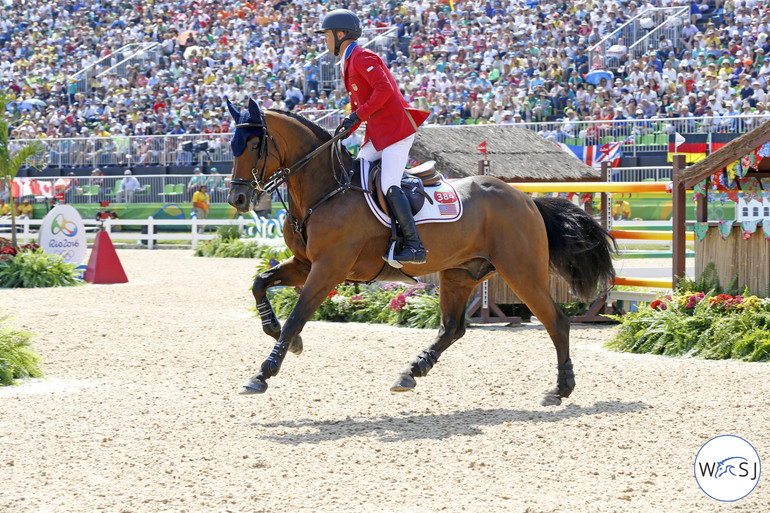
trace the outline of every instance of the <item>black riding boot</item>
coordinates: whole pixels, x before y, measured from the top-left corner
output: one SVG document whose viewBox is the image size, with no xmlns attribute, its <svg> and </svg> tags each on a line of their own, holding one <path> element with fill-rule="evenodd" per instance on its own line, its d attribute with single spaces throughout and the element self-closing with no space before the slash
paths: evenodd
<svg viewBox="0 0 770 513">
<path fill-rule="evenodd" d="M 407 198 L 401 189 L 396 186 L 391 186 L 387 192 L 386 196 L 386 200 L 393 216 L 397 221 L 401 228 L 405 239 L 404 247 L 398 252 L 394 254 L 393 259 L 401 263 L 421 264 L 426 262 L 426 252 L 420 239 L 418 233 L 411 210 L 411 206 Z M 382 258 L 388 261 L 387 255 Z"/>
</svg>

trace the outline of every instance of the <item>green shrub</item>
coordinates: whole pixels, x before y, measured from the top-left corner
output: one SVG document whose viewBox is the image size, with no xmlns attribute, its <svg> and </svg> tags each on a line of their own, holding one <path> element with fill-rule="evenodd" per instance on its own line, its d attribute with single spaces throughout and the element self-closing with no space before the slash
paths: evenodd
<svg viewBox="0 0 770 513">
<path fill-rule="evenodd" d="M 332 290 L 311 319 L 336 322 L 353 322 L 376 323 L 418 328 L 439 328 L 441 317 L 437 287 L 431 284 L 421 283 L 408 286 L 396 282 L 381 284 L 342 284 Z M 295 306 L 301 290 L 299 287 L 284 287 L 268 290 L 268 296 L 279 318 L 285 319 Z"/>
<path fill-rule="evenodd" d="M 14 256 L 4 254 L 0 259 L 0 288 L 29 288 L 71 286 L 83 284 L 75 265 L 64 262 L 60 256 L 45 253 L 40 249 L 33 251 L 21 251 Z"/>
<path fill-rule="evenodd" d="M 38 367 L 40 358 L 30 347 L 31 334 L 13 329 L 7 316 L 0 315 L 0 385 L 12 385 L 15 379 L 29 377 L 39 377 L 43 375 Z"/>
<path fill-rule="evenodd" d="M 679 292 L 654 301 L 647 306 L 641 306 L 638 312 L 612 317 L 622 324 L 617 334 L 606 346 L 611 349 L 637 353 L 647 353 L 671 356 L 689 356 L 710 359 L 738 359 L 748 361 L 770 361 L 770 299 L 761 299 L 755 296 L 746 297 L 723 294 Z"/>
<path fill-rule="evenodd" d="M 217 237 L 209 241 L 202 242 L 197 245 L 194 251 L 194 256 L 207 257 L 234 258 L 262 258 L 273 251 L 273 247 L 254 240 L 242 240 L 237 237 L 237 231 L 234 239 L 232 231 L 227 231 L 223 233 L 222 228 Z"/>
<path fill-rule="evenodd" d="M 262 259 L 257 266 L 257 275 L 284 261 L 293 255 L 292 251 L 288 247 L 284 246 L 280 247 L 276 246 L 273 247 L 267 246 L 261 256 Z"/>
</svg>

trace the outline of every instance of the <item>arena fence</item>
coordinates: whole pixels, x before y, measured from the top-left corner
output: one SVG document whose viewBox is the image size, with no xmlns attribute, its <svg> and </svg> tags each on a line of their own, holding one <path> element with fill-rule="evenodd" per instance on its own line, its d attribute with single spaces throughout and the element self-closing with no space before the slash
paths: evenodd
<svg viewBox="0 0 770 513">
<path fill-rule="evenodd" d="M 238 226 L 243 237 L 259 239 L 261 241 L 282 241 L 282 219 L 267 219 L 254 216 L 240 216 L 234 219 L 214 219 L 200 220 L 196 218 L 188 219 L 155 219 L 151 217 L 144 219 L 109 219 L 102 221 L 82 219 L 88 233 L 92 235 L 88 237 L 90 243 L 96 231 L 103 229 L 108 232 L 112 240 L 117 243 L 129 244 L 148 249 L 152 249 L 171 240 L 175 245 L 181 244 L 194 247 L 200 242 L 214 239 L 220 226 Z M 20 245 L 38 241 L 38 228 L 43 223 L 43 219 L 17 219 L 17 239 Z M 1 219 L 0 224 L 0 237 L 8 237 L 11 231 L 10 220 Z M 189 230 L 178 227 L 189 227 Z"/>
</svg>

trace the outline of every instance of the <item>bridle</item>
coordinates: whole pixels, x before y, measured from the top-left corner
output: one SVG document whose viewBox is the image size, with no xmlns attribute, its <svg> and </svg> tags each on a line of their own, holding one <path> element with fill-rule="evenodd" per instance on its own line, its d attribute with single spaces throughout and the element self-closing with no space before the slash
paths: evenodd
<svg viewBox="0 0 770 513">
<path fill-rule="evenodd" d="M 238 178 L 231 178 L 231 185 L 241 185 L 249 187 L 258 193 L 272 194 L 282 185 L 286 184 L 289 178 L 301 169 L 328 147 L 332 145 L 332 171 L 339 186 L 312 205 L 299 221 L 291 215 L 290 209 L 283 197 L 278 195 L 286 213 L 287 219 L 291 224 L 294 230 L 305 244 L 304 226 L 311 213 L 321 204 L 337 194 L 352 189 L 365 193 L 370 193 L 370 191 L 352 184 L 350 175 L 343 165 L 341 140 L 349 135 L 349 130 L 342 131 L 289 167 L 286 167 L 278 145 L 265 124 L 261 123 L 241 123 L 235 125 L 235 129 L 242 128 L 258 128 L 263 129 L 257 149 L 257 158 L 251 172 L 252 180 L 246 180 Z M 270 140 L 275 149 L 279 163 L 279 167 L 268 179 L 264 180 L 267 164 L 270 154 Z M 260 160 L 263 164 L 259 168 Z M 335 169 L 340 169 L 339 174 Z"/>
<path fill-rule="evenodd" d="M 279 148 L 275 141 L 274 137 L 268 133 L 267 126 L 262 123 L 242 123 L 235 125 L 235 129 L 244 128 L 259 128 L 263 131 L 257 151 L 257 158 L 251 172 L 253 180 L 246 180 L 239 178 L 232 178 L 230 182 L 233 185 L 241 185 L 253 188 L 257 192 L 272 193 L 280 184 L 273 187 L 268 190 L 269 185 L 262 181 L 270 154 L 269 144 L 269 140 L 272 141 L 278 155 L 279 162 L 282 166 L 283 161 Z M 258 169 L 259 161 L 262 160 L 262 167 Z"/>
</svg>

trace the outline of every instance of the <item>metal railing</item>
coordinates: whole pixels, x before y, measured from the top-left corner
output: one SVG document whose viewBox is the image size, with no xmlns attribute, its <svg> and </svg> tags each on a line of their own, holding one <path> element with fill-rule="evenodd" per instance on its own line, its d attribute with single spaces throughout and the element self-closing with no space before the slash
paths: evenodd
<svg viewBox="0 0 770 513">
<path fill-rule="evenodd" d="M 106 201 L 113 203 L 189 203 L 196 188 L 201 185 L 207 185 L 212 203 L 227 203 L 230 176 L 218 174 L 184 175 L 179 174 L 167 175 L 145 175 L 137 174 L 133 176 L 138 180 L 141 188 L 133 193 L 119 192 L 124 175 L 117 176 L 41 178 L 31 177 L 13 179 L 19 188 L 21 199 L 30 199 L 39 203 L 43 203 L 57 194 L 63 194 L 64 201 L 68 204 L 88 204 Z"/>
<path fill-rule="evenodd" d="M 145 65 L 147 61 L 151 61 L 155 67 L 158 65 L 160 57 L 160 43 L 156 42 L 140 43 L 134 52 L 106 69 L 99 72 L 96 77 L 98 79 L 110 73 L 114 73 L 120 77 L 125 77 L 127 67 L 139 64 Z"/>
<path fill-rule="evenodd" d="M 493 125 L 498 127 L 513 126 L 529 129 L 554 142 L 577 146 L 601 145 L 612 142 L 621 142 L 623 154 L 635 156 L 639 153 L 668 151 L 668 136 L 677 132 L 681 134 L 728 133 L 742 134 L 752 130 L 770 119 L 770 113 L 761 115 L 746 115 L 726 117 L 658 118 L 638 120 L 607 121 L 603 120 L 523 123 L 503 125 Z M 454 125 L 449 126 L 439 125 L 427 125 L 419 130 L 439 129 L 453 129 Z M 478 127 L 487 127 L 491 125 L 463 125 L 471 128 Z"/>
<path fill-rule="evenodd" d="M 634 58 L 638 58 L 647 51 L 647 43 L 652 41 L 656 43 L 652 47 L 658 47 L 657 43 L 663 35 L 669 41 L 678 49 L 684 23 L 689 17 L 689 7 L 681 7 L 677 12 L 667 18 L 666 21 L 648 32 L 645 36 L 641 38 L 629 47 L 629 57 Z"/>
<path fill-rule="evenodd" d="M 154 175 L 143 175 L 139 169 L 134 176 L 140 184 L 140 189 L 132 193 L 120 192 L 121 185 L 124 175 L 74 177 L 70 176 L 53 178 L 32 176 L 13 179 L 19 191 L 21 200 L 28 199 L 33 202 L 44 203 L 62 194 L 66 204 L 97 204 L 103 201 L 120 204 L 129 203 L 137 204 L 158 203 L 190 203 L 193 194 L 200 185 L 206 185 L 212 203 L 227 203 L 231 178 L 229 174 L 210 173 L 198 175 L 180 174 Z M 288 201 L 286 185 L 282 185 L 273 196 L 273 201 Z"/>
<path fill-rule="evenodd" d="M 77 92 L 88 93 L 91 88 L 93 80 L 116 67 L 119 63 L 124 62 L 136 55 L 146 50 L 147 47 L 159 44 L 157 43 L 132 43 L 124 46 L 112 53 L 95 61 L 71 76 L 76 80 Z"/>
<path fill-rule="evenodd" d="M 330 91 L 344 89 L 340 68 L 334 56 L 325 50 L 314 59 L 318 66 L 319 80 L 319 87 L 323 90 Z M 363 47 L 371 49 L 376 52 L 380 51 L 384 48 L 390 47 L 397 36 L 398 27 L 384 27 L 382 28 L 364 28 L 362 35 L 358 40 L 358 44 Z"/>
<path fill-rule="evenodd" d="M 621 64 L 620 57 L 610 50 L 619 43 L 622 37 L 628 57 L 635 58 L 640 56 L 645 50 L 652 37 L 659 38 L 662 33 L 673 42 L 675 48 L 679 48 L 679 41 L 684 20 L 689 17 L 689 7 L 667 7 L 650 9 L 632 18 L 609 34 L 600 41 L 588 49 L 589 62 L 591 69 L 599 69 L 616 70 Z M 653 46 L 657 47 L 657 43 Z"/>
<path fill-rule="evenodd" d="M 672 166 L 666 167 L 628 167 L 618 168 L 620 167 L 611 168 L 610 181 L 617 182 L 637 182 L 653 180 L 656 181 L 671 180 L 672 174 Z"/>
<path fill-rule="evenodd" d="M 230 145 L 232 133 L 200 134 L 101 137 L 58 139 L 34 139 L 44 145 L 47 151 L 37 164 L 62 168 L 124 167 L 151 166 L 191 166 L 206 163 L 231 162 L 233 157 Z M 761 115 L 745 115 L 724 117 L 658 118 L 640 120 L 553 122 L 525 123 L 512 125 L 532 130 L 553 141 L 576 146 L 600 145 L 610 142 L 622 142 L 624 155 L 635 155 L 639 153 L 667 151 L 668 136 L 676 132 L 683 134 L 710 133 L 745 133 L 770 120 L 769 113 Z M 299 111 L 310 118 L 317 115 L 314 121 L 330 131 L 337 127 L 343 111 Z M 14 151 L 34 140 L 11 140 L 10 149 Z M 455 126 L 425 125 L 421 130 L 451 129 Z M 489 125 L 467 125 L 472 127 Z M 500 127 L 511 125 L 494 125 Z"/>
</svg>

